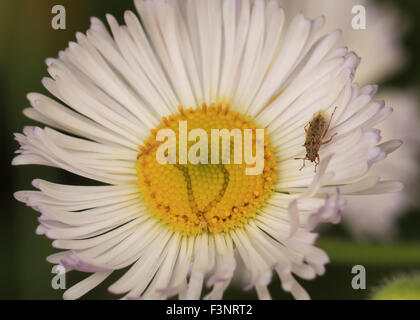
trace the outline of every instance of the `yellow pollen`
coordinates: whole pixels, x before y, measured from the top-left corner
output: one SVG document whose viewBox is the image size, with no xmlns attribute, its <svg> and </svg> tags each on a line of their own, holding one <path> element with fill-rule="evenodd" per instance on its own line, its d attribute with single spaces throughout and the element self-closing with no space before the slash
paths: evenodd
<svg viewBox="0 0 420 320">
<path fill-rule="evenodd" d="M 222 164 L 222 139 L 220 139 L 219 149 L 220 164 L 211 164 L 211 156 L 210 139 L 212 129 L 240 129 L 242 133 L 246 129 L 253 129 L 253 156 L 256 151 L 256 138 L 255 129 L 261 128 L 254 123 L 251 117 L 245 117 L 237 112 L 230 112 L 228 104 L 221 104 L 208 106 L 203 103 L 201 107 L 196 109 L 185 109 L 181 106 L 178 107 L 179 113 L 163 118 L 161 124 L 151 131 L 151 135 L 139 149 L 138 160 L 136 166 L 141 197 L 144 201 L 151 215 L 158 219 L 161 223 L 185 236 L 196 235 L 204 233 L 218 233 L 227 232 L 235 228 L 240 228 L 256 217 L 275 187 L 277 176 L 276 162 L 274 149 L 270 147 L 270 141 L 268 135 L 264 135 L 264 171 L 259 175 L 246 175 L 246 168 L 254 167 L 245 163 L 239 164 L 234 164 L 234 138 L 231 136 L 230 164 Z M 179 143 L 178 139 L 179 121 L 187 121 L 188 132 L 194 129 L 202 129 L 206 131 L 209 138 L 209 164 L 179 164 Z M 157 133 L 160 129 L 172 129 L 177 136 L 177 159 L 176 164 L 159 164 L 156 158 L 156 153 L 160 145 L 165 143 L 156 141 Z M 197 142 L 187 141 L 188 149 Z"/>
</svg>

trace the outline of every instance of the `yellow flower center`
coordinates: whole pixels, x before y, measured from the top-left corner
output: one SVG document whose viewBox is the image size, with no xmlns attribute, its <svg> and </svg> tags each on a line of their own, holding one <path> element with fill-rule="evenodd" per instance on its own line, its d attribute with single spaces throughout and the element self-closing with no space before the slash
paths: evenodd
<svg viewBox="0 0 420 320">
<path fill-rule="evenodd" d="M 179 132 L 180 121 L 187 122 L 189 132 L 194 129 L 204 129 L 210 138 L 212 129 L 239 129 L 243 132 L 247 129 L 251 129 L 253 133 L 253 155 L 255 155 L 257 142 L 255 131 L 260 128 L 249 117 L 245 117 L 236 112 L 229 112 L 229 106 L 209 107 L 203 104 L 202 108 L 185 110 L 179 106 L 180 113 L 163 119 L 162 123 L 155 129 L 151 131 L 151 135 L 140 148 L 137 164 L 138 180 L 142 198 L 153 215 L 173 230 L 186 235 L 196 235 L 206 232 L 215 233 L 226 232 L 234 228 L 242 227 L 255 217 L 273 191 L 277 177 L 276 160 L 267 135 L 264 133 L 264 171 L 258 175 L 246 175 L 246 168 L 252 167 L 244 161 L 240 164 L 235 164 L 234 157 L 234 148 L 230 148 L 231 161 L 229 165 L 220 157 L 220 164 L 213 164 L 210 160 L 210 145 L 208 150 L 209 164 L 193 164 L 189 162 L 180 165 L 178 149 L 179 143 L 177 136 L 177 160 L 175 164 L 162 164 L 157 161 L 156 154 L 160 146 L 166 142 L 157 140 L 157 132 L 161 129 L 171 129 L 175 134 Z M 197 142 L 187 141 L 188 148 Z M 220 156 L 222 156 L 222 141 L 220 141 Z M 233 146 L 234 137 L 230 137 Z"/>
</svg>

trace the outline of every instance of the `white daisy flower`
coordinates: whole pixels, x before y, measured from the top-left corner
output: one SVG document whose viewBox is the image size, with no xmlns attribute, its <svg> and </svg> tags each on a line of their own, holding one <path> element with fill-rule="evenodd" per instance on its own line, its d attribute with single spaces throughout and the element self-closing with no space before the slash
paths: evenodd
<svg viewBox="0 0 420 320">
<path fill-rule="evenodd" d="M 278 274 L 283 289 L 298 299 L 308 299 L 308 295 L 295 278 L 312 279 L 324 273 L 328 256 L 314 244 L 318 235 L 312 231 L 320 221 L 338 223 L 344 202 L 340 194 L 373 194 L 400 190 L 401 184 L 366 175 L 370 167 L 401 145 L 397 139 L 382 143 L 379 130 L 373 128 L 393 111 L 381 101 L 372 101 L 377 86 L 360 87 L 352 82 L 359 60 L 356 54 L 335 46 L 341 33 L 321 34 L 324 17 L 311 20 L 299 13 L 286 25 L 286 14 L 277 1 L 165 0 L 136 0 L 142 24 L 132 12 L 125 12 L 125 26 L 119 26 L 112 16 L 106 16 L 112 33 L 95 17 L 86 35 L 80 34 L 58 58 L 46 60 L 51 78 L 44 79 L 43 84 L 57 100 L 38 94 L 28 94 L 32 107 L 24 111 L 27 116 L 49 126 L 45 128 L 27 127 L 15 137 L 22 147 L 13 163 L 17 165 L 36 164 L 56 167 L 103 184 L 96 186 L 68 186 L 36 179 L 33 184 L 38 191 L 17 191 L 16 198 L 40 212 L 38 232 L 54 240 L 52 246 L 64 250 L 47 258 L 51 263 L 64 265 L 68 269 L 92 274 L 65 292 L 65 299 L 76 299 L 95 287 L 116 270 L 130 268 L 108 291 L 126 298 L 161 299 L 177 296 L 182 299 L 200 299 L 205 283 L 209 289 L 204 299 L 221 299 L 235 272 L 237 252 L 249 273 L 247 289 L 255 288 L 260 299 L 271 298 L 267 287 L 274 271 Z M 207 133 L 212 129 L 265 129 L 264 170 L 261 175 L 245 175 L 245 164 L 159 164 L 156 159 L 157 133 L 159 129 L 180 129 L 181 121 L 186 121 L 189 129 L 201 128 Z M 305 125 L 319 112 L 332 122 L 322 141 L 327 142 L 319 150 L 320 162 L 316 174 L 310 163 L 300 172 L 301 162 L 294 159 L 305 157 Z"/>
<path fill-rule="evenodd" d="M 401 181 L 410 186 L 402 192 L 384 195 L 369 196 L 353 198 L 347 197 L 347 205 L 343 212 L 344 223 L 357 238 L 364 240 L 371 238 L 390 241 L 397 232 L 395 225 L 395 221 L 404 211 L 410 205 L 414 204 L 417 197 L 417 192 L 409 192 L 417 189 L 416 184 L 418 176 L 417 158 L 420 148 L 420 138 L 416 133 L 420 123 L 420 118 L 417 111 L 418 107 L 418 97 L 410 92 L 393 90 L 379 90 L 379 97 L 395 108 L 392 119 L 387 120 L 378 127 L 384 140 L 397 134 L 404 142 L 404 146 L 397 151 L 390 160 L 382 162 L 379 166 L 375 166 L 374 173 L 382 173 L 382 177 Z M 324 29 L 330 31 L 339 28 L 343 30 L 343 34 L 337 45 L 344 45 L 355 51 L 361 58 L 361 63 L 356 76 L 355 81 L 362 84 L 377 83 L 392 75 L 404 65 L 406 57 L 402 44 L 402 36 L 406 25 L 396 9 L 389 5 L 378 5 L 374 1 L 360 0 L 350 0 L 342 1 L 338 7 L 336 0 L 297 0 L 291 1 L 279 0 L 280 5 L 293 14 L 303 11 L 308 17 L 316 17 L 320 15 L 326 15 L 327 19 Z M 357 5 L 363 5 L 366 9 L 366 30 L 354 30 L 352 26 L 352 8 Z"/>
</svg>

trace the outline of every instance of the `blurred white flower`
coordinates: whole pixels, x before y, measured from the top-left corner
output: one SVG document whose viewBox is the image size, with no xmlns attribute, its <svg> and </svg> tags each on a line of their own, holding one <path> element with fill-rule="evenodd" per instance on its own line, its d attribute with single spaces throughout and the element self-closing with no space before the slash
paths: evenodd
<svg viewBox="0 0 420 320">
<path fill-rule="evenodd" d="M 418 135 L 419 121 L 419 115 L 416 109 L 418 98 L 414 93 L 405 91 L 393 90 L 385 90 L 377 95 L 378 99 L 385 99 L 390 106 L 395 106 L 391 121 L 387 120 L 377 126 L 381 131 L 382 138 L 386 141 L 391 136 L 396 133 L 405 142 L 395 153 L 388 155 L 388 159 L 371 168 L 372 175 L 375 175 L 380 172 L 385 179 L 398 179 L 405 182 L 405 192 L 383 195 L 361 196 L 355 199 L 350 196 L 347 200 L 347 205 L 343 213 L 343 219 L 355 235 L 362 239 L 368 235 L 383 240 L 390 240 L 396 233 L 394 226 L 395 221 L 414 200 L 416 195 L 415 186 L 417 176 L 412 174 L 418 172 L 418 161 L 417 159 L 420 142 L 420 136 Z"/>
<path fill-rule="evenodd" d="M 346 46 L 352 51 L 356 52 L 362 59 L 356 75 L 355 81 L 363 85 L 377 82 L 399 70 L 403 65 L 405 61 L 405 55 L 401 43 L 401 36 L 405 25 L 395 9 L 389 6 L 382 5 L 380 6 L 373 1 L 361 0 L 350 0 L 340 1 L 339 6 L 337 0 L 279 0 L 282 7 L 293 16 L 297 13 L 301 11 L 310 18 L 315 18 L 324 15 L 327 20 L 323 31 L 330 32 L 337 29 L 341 29 L 343 34 L 339 42 L 339 46 Z M 356 5 L 363 5 L 366 9 L 366 29 L 362 30 L 354 30 L 352 27 L 352 22 L 354 15 L 351 9 Z"/>
<path fill-rule="evenodd" d="M 361 85 L 372 83 L 378 83 L 401 69 L 406 61 L 406 57 L 402 45 L 402 35 L 406 25 L 396 9 L 391 6 L 365 0 L 352 0 L 340 1 L 339 6 L 336 0 L 296 0 L 292 1 L 284 0 L 279 0 L 280 4 L 292 15 L 301 11 L 309 17 L 316 17 L 322 15 L 326 17 L 325 31 L 341 29 L 343 33 L 339 44 L 347 46 L 361 57 L 361 62 L 355 80 Z M 343 213 L 344 220 L 352 233 L 362 239 L 366 236 L 371 236 L 383 240 L 392 238 L 396 233 L 394 226 L 395 220 L 407 207 L 414 198 L 415 192 L 409 187 L 418 176 L 417 154 L 420 147 L 420 137 L 416 134 L 420 121 L 417 113 L 418 103 L 418 97 L 408 91 L 384 90 L 375 97 L 387 102 L 395 111 L 391 118 L 387 120 L 378 127 L 384 140 L 396 133 L 404 142 L 404 146 L 390 156 L 390 161 L 381 162 L 373 171 L 387 172 L 386 178 L 403 181 L 406 186 L 405 192 L 396 193 L 391 195 L 377 195 L 370 197 L 358 197 L 356 202 L 350 197 Z M 366 30 L 353 30 L 352 25 L 352 8 L 356 5 L 363 5 L 366 9 Z"/>
</svg>

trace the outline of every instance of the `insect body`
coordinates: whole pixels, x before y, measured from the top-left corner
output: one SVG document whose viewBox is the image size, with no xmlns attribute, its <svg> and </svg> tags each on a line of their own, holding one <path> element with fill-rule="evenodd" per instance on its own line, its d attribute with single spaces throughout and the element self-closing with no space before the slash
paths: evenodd
<svg viewBox="0 0 420 320">
<path fill-rule="evenodd" d="M 319 150 L 321 145 L 329 143 L 337 134 L 336 132 L 329 140 L 323 141 L 329 129 L 333 116 L 336 111 L 337 107 L 336 107 L 333 112 L 329 120 L 323 110 L 316 112 L 313 116 L 310 122 L 306 125 L 304 129 L 306 133 L 306 137 L 305 141 L 304 146 L 306 150 L 306 154 L 305 158 L 295 158 L 295 160 L 303 160 L 303 166 L 299 169 L 302 170 L 305 166 L 305 161 L 308 160 L 315 163 L 315 171 L 320 162 Z"/>
</svg>

